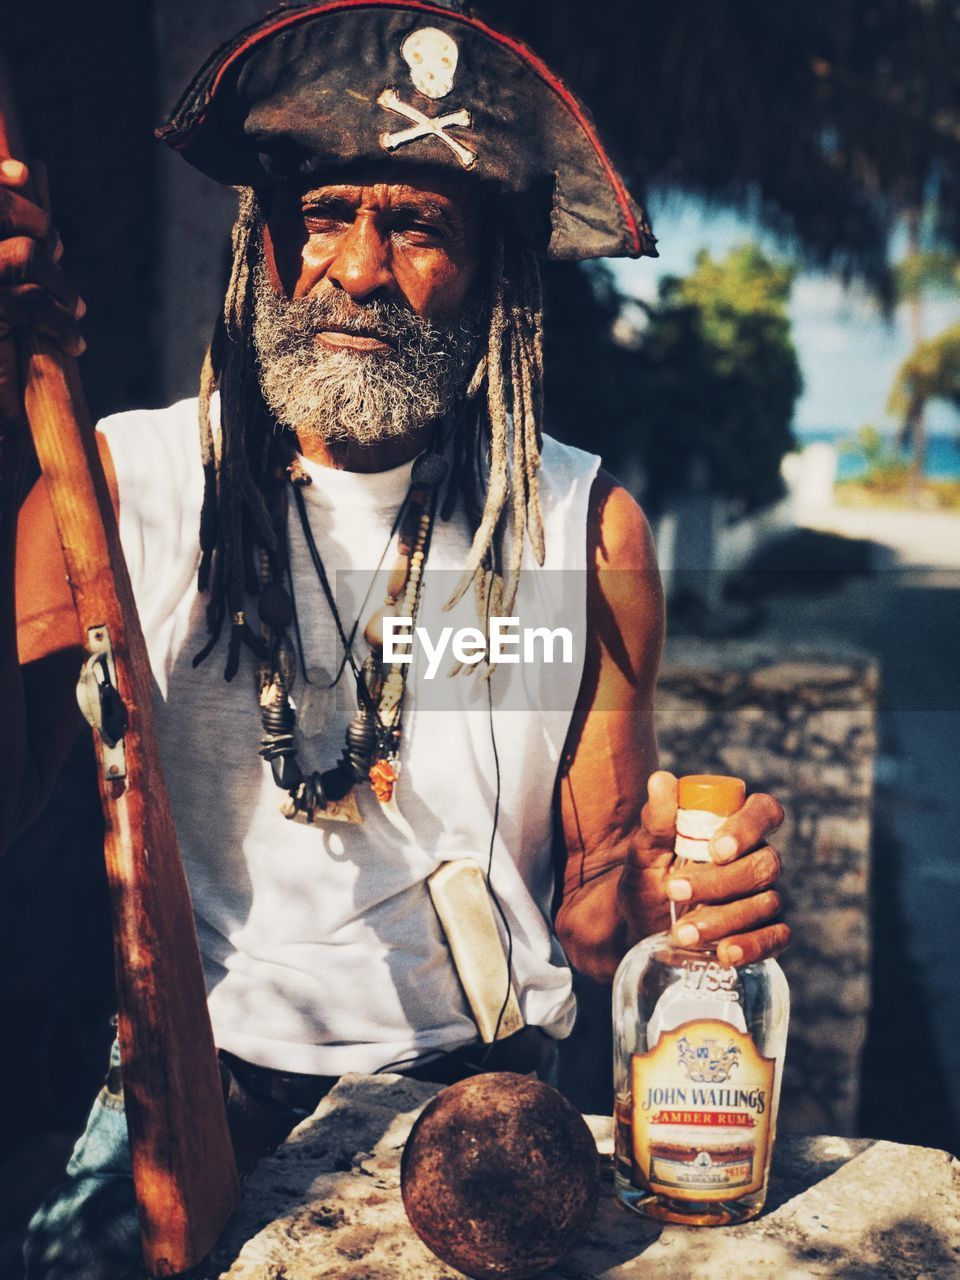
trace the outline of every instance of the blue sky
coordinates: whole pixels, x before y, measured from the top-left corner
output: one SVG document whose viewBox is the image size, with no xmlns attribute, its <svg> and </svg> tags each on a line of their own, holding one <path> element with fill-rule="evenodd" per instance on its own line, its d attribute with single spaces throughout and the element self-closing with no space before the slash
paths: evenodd
<svg viewBox="0 0 960 1280">
<path fill-rule="evenodd" d="M 911 344 L 904 307 L 887 321 L 867 293 L 855 287 L 846 291 L 838 279 L 823 273 L 803 272 L 796 277 L 791 300 L 793 331 L 806 387 L 797 407 L 795 426 L 799 433 L 828 429 L 854 430 L 866 422 L 891 431 L 894 423 L 885 416 L 885 402 L 898 365 L 910 350 Z M 789 256 L 789 251 L 768 234 L 731 213 L 707 210 L 697 202 L 675 199 L 652 206 L 651 215 L 661 257 L 655 260 L 622 261 L 611 264 L 619 287 L 625 294 L 649 300 L 655 298 L 658 279 L 665 274 L 687 274 L 699 249 L 707 246 L 716 257 L 749 239 L 757 239 L 769 252 Z M 930 336 L 960 319 L 960 298 L 930 297 L 924 301 L 924 331 Z M 960 414 L 939 401 L 928 409 L 928 429 L 933 433 L 953 433 L 960 429 Z"/>
</svg>

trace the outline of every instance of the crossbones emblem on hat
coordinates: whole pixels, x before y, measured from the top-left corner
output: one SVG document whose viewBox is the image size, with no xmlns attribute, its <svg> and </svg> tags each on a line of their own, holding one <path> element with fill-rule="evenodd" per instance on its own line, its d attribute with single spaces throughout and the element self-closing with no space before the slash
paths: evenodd
<svg viewBox="0 0 960 1280">
<path fill-rule="evenodd" d="M 200 171 L 226 185 L 258 187 L 389 160 L 397 178 L 427 162 L 438 170 L 456 171 L 503 194 L 500 206 L 511 236 L 538 254 L 556 260 L 586 260 L 606 256 L 656 256 L 655 241 L 642 206 L 631 197 L 584 108 L 553 71 L 519 41 L 466 12 L 460 0 L 270 0 L 278 7 L 228 42 L 201 66 L 158 134 Z"/>
<path fill-rule="evenodd" d="M 414 86 L 422 95 L 434 100 L 447 96 L 452 91 L 459 55 L 457 44 L 447 33 L 435 28 L 419 28 L 407 36 L 401 47 L 401 55 L 408 66 Z M 411 127 L 392 132 L 384 131 L 380 136 L 380 144 L 390 152 L 405 144 L 433 136 L 450 148 L 464 167 L 470 169 L 478 157 L 475 152 L 448 134 L 445 130 L 454 126 L 469 127 L 472 123 L 470 111 L 461 108 L 438 117 L 431 117 L 412 105 L 403 101 L 395 89 L 385 88 L 377 99 L 378 105 L 411 121 Z"/>
</svg>

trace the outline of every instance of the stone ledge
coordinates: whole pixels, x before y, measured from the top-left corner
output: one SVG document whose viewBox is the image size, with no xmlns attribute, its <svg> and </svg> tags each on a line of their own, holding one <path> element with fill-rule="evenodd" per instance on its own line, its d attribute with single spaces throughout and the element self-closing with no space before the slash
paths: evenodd
<svg viewBox="0 0 960 1280">
<path fill-rule="evenodd" d="M 960 1272 L 960 1163 L 945 1152 L 871 1140 L 820 1137 L 781 1139 L 776 1149 L 768 1208 L 759 1219 L 739 1227 L 701 1230 L 656 1224 L 624 1210 L 612 1197 L 612 1165 L 604 1159 L 605 1184 L 594 1225 L 578 1249 L 545 1277 L 549 1280 L 694 1280 L 741 1275 L 773 1280 L 842 1276 L 846 1280 L 954 1279 Z M 461 1280 L 461 1274 L 440 1262 L 421 1244 L 406 1222 L 399 1191 L 400 1151 L 416 1115 L 437 1087 L 394 1076 L 347 1076 L 275 1154 L 260 1164 L 245 1184 L 242 1205 L 204 1271 L 205 1280 L 401 1280 Z M 612 1122 L 607 1117 L 588 1117 L 602 1155 L 612 1152 Z"/>
</svg>

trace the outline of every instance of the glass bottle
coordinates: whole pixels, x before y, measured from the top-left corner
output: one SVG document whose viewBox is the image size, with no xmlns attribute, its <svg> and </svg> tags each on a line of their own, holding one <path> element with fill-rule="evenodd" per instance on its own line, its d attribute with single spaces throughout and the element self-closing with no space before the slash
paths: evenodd
<svg viewBox="0 0 960 1280">
<path fill-rule="evenodd" d="M 613 992 L 616 1193 L 627 1206 L 655 1219 L 689 1225 L 725 1225 L 757 1216 L 764 1204 L 776 1124 L 789 1012 L 789 993 L 783 971 L 773 959 L 734 968 L 720 965 L 715 945 L 679 946 L 667 931 L 644 939 L 625 956 L 615 976 Z M 709 861 L 709 837 L 743 804 L 746 789 L 742 780 L 709 774 L 680 778 L 675 873 L 688 861 Z"/>
</svg>

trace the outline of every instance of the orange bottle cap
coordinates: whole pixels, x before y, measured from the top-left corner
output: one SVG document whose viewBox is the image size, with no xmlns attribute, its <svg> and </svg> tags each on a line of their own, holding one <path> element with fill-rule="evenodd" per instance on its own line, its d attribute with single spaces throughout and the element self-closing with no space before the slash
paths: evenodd
<svg viewBox="0 0 960 1280">
<path fill-rule="evenodd" d="M 746 786 L 743 780 L 732 776 L 716 775 L 687 775 L 679 778 L 679 807 L 683 809 L 708 811 L 725 817 L 736 812 L 743 806 L 746 796 Z"/>
</svg>

